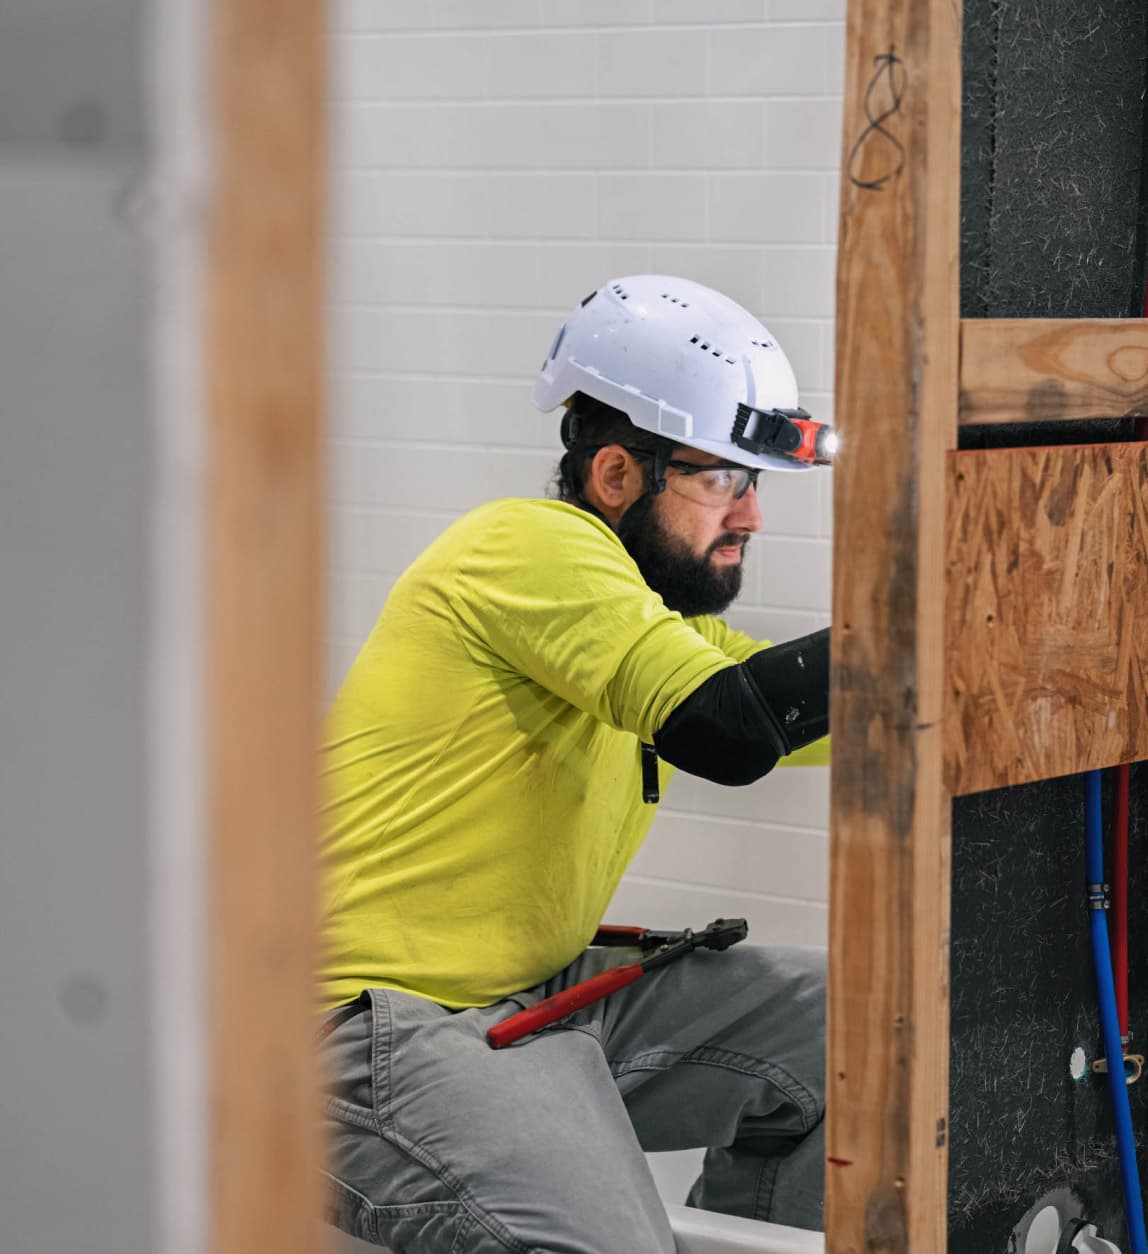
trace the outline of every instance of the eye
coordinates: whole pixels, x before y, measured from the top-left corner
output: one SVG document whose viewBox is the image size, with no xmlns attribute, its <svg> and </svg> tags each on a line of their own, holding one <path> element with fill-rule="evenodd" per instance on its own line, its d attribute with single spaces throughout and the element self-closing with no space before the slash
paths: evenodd
<svg viewBox="0 0 1148 1254">
<path fill-rule="evenodd" d="M 708 470 L 702 473 L 701 477 L 706 483 L 709 489 L 718 493 L 724 493 L 729 491 L 733 482 L 733 473 L 730 469 L 722 467 Z"/>
</svg>

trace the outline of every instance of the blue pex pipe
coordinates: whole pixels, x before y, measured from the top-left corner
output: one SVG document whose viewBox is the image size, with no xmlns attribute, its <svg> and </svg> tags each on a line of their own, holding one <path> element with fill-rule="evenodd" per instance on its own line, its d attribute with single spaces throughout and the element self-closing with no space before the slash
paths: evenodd
<svg viewBox="0 0 1148 1254">
<path fill-rule="evenodd" d="M 1093 771 L 1085 773 L 1086 825 L 1085 846 L 1091 932 L 1101 1020 L 1115 1124 L 1127 1224 L 1132 1254 L 1148 1254 L 1148 1246 L 1125 1072 L 1107 926 L 1107 903 L 1104 889 L 1101 796 L 1101 772 Z"/>
</svg>

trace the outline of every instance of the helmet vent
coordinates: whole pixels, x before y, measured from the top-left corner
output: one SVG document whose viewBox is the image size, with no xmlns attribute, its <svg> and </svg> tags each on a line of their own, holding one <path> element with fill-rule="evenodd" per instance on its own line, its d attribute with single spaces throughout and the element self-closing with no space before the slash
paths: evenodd
<svg viewBox="0 0 1148 1254">
<path fill-rule="evenodd" d="M 612 285 L 611 290 L 617 294 L 622 300 L 629 300 L 629 293 L 623 288 L 621 284 L 616 283 Z"/>
<path fill-rule="evenodd" d="M 662 299 L 667 300 L 683 309 L 688 308 L 689 307 L 689 303 L 677 297 L 671 296 L 668 292 L 664 292 L 660 294 Z"/>
<path fill-rule="evenodd" d="M 750 341 L 753 346 L 765 349 L 772 349 L 776 347 L 775 343 L 768 341 L 762 341 L 752 340 Z"/>
<path fill-rule="evenodd" d="M 696 345 L 703 351 L 708 352 L 713 356 L 719 358 L 723 358 L 728 364 L 735 365 L 737 361 L 733 357 L 725 355 L 725 352 L 719 348 L 714 348 L 707 342 L 702 342 L 699 336 L 695 335 L 689 341 L 691 345 Z"/>
</svg>

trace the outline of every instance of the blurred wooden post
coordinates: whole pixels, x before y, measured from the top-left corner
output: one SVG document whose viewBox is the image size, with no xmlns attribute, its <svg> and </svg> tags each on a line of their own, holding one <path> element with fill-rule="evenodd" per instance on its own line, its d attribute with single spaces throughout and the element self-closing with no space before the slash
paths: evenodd
<svg viewBox="0 0 1148 1254">
<path fill-rule="evenodd" d="M 210 870 L 209 874 L 210 1092 L 209 1247 L 213 1254 L 316 1254 L 319 1168 L 312 981 L 315 883 L 316 729 L 320 699 L 321 575 L 322 214 L 326 28 L 322 0 L 219 0 L 213 5 L 211 183 L 208 229 L 206 360 L 209 403 L 209 680 Z"/>
<path fill-rule="evenodd" d="M 849 0 L 837 308 L 836 412 L 841 442 L 835 473 L 830 914 L 826 1238 L 828 1254 L 940 1254 L 946 1243 L 948 1035 L 949 800 L 941 775 L 944 621 L 943 589 L 946 452 L 955 445 L 958 395 L 958 244 L 961 12 L 959 0 Z"/>
</svg>

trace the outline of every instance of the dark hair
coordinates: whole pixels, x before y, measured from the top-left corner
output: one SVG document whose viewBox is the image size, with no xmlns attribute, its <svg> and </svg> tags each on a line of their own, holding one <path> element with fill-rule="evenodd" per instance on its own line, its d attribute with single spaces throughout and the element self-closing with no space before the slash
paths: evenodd
<svg viewBox="0 0 1148 1254">
<path fill-rule="evenodd" d="M 617 444 L 632 448 L 655 451 L 662 437 L 635 426 L 624 412 L 579 392 L 568 401 L 562 426 L 563 440 L 567 450 L 558 464 L 552 484 L 553 495 L 559 500 L 571 504 L 581 504 L 587 468 L 597 450 L 606 445 Z"/>
</svg>

